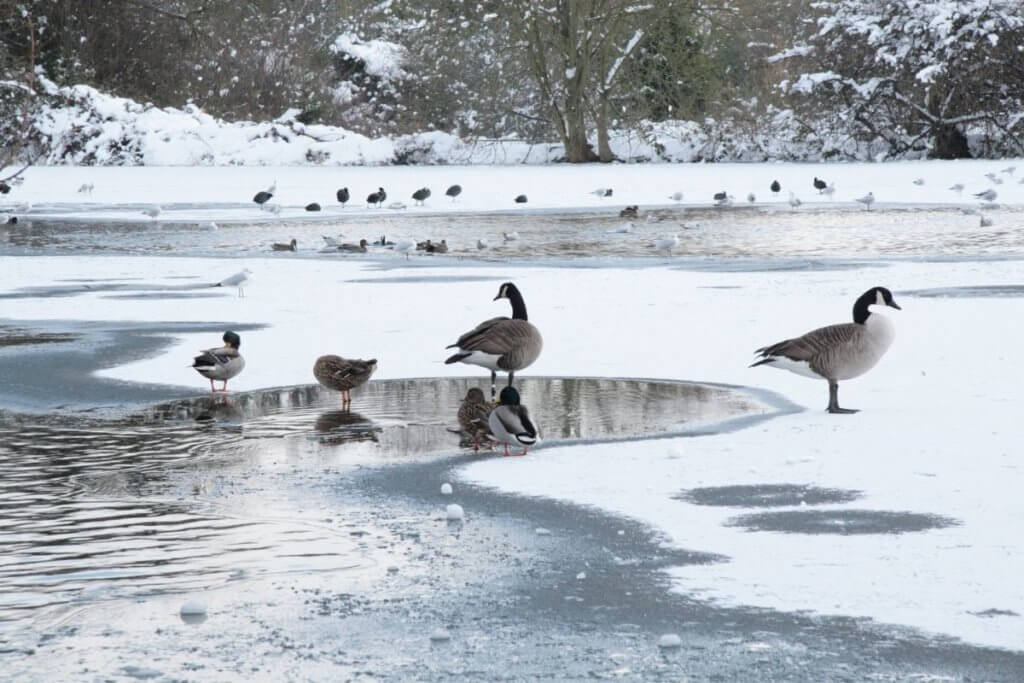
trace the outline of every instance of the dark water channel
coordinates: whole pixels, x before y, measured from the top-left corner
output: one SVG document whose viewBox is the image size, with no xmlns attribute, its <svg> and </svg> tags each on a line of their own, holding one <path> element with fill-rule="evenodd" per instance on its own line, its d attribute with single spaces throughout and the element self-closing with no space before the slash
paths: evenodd
<svg viewBox="0 0 1024 683">
<path fill-rule="evenodd" d="M 6 472 L 0 483 L 0 635 L 13 628 L 49 625 L 89 603 L 192 590 L 258 575 L 293 572 L 357 570 L 373 563 L 373 550 L 344 524 L 344 510 L 314 511 L 307 494 L 327 472 L 415 462 L 465 453 L 455 428 L 457 407 L 469 386 L 481 383 L 465 379 L 414 379 L 370 382 L 356 397 L 351 411 L 341 411 L 338 395 L 308 385 L 212 398 L 205 396 L 147 407 L 125 418 L 104 420 L 74 416 L 1 416 L 0 453 Z M 520 383 L 523 397 L 540 426 L 546 444 L 573 441 L 646 438 L 697 432 L 767 410 L 755 398 L 732 387 L 641 380 L 528 378 Z M 255 482 L 254 492 L 236 495 L 236 488 Z M 544 457 L 542 448 L 527 457 Z"/>
</svg>

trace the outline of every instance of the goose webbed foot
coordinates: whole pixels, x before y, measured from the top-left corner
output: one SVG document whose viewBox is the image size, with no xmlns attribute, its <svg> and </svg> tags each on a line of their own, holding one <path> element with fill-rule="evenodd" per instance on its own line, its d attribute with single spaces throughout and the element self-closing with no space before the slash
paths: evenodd
<svg viewBox="0 0 1024 683">
<path fill-rule="evenodd" d="M 856 409 L 851 409 L 841 408 L 838 403 L 838 383 L 830 380 L 829 383 L 829 389 L 830 397 L 827 412 L 831 414 L 852 414 L 860 411 Z"/>
</svg>

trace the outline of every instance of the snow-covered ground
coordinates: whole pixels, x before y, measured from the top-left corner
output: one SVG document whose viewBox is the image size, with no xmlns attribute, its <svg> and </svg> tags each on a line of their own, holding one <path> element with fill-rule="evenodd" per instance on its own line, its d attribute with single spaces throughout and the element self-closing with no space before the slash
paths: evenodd
<svg viewBox="0 0 1024 683">
<path fill-rule="evenodd" d="M 483 318 L 508 313 L 507 301 L 491 301 L 501 280 L 515 280 L 524 294 L 531 319 L 545 335 L 544 353 L 524 374 L 659 377 L 743 384 L 771 389 L 808 410 L 721 435 L 654 441 L 546 448 L 523 458 L 484 458 L 463 470 L 465 480 L 520 493 L 562 498 L 645 521 L 664 533 L 666 544 L 728 556 L 729 561 L 671 571 L 678 589 L 722 603 L 865 617 L 1015 650 L 1024 642 L 1024 541 L 1018 531 L 1024 517 L 1019 398 L 1024 372 L 1017 358 L 1024 301 L 1020 290 L 1002 290 L 1002 296 L 919 296 L 915 289 L 1021 285 L 1021 259 L 972 261 L 969 257 L 954 261 L 912 261 L 836 269 L 719 272 L 654 263 L 649 267 L 576 269 L 554 265 L 450 264 L 406 274 L 365 263 L 286 259 L 245 259 L 254 275 L 245 295 L 187 300 L 112 298 L 98 291 L 62 298 L 4 300 L 4 319 L 262 322 L 271 326 L 242 336 L 248 368 L 231 384 L 237 390 L 311 382 L 314 357 L 327 352 L 380 358 L 379 378 L 463 375 L 473 369 L 443 365 L 446 345 Z M 1019 230 L 1024 191 L 1006 162 L 906 163 L 880 165 L 630 166 L 511 168 L 215 169 L 125 169 L 35 168 L 7 200 L 46 203 L 80 201 L 75 189 L 83 182 L 96 182 L 92 202 L 248 202 L 251 194 L 276 179 L 282 203 L 320 200 L 337 185 L 361 186 L 358 196 L 384 184 L 404 194 L 423 184 L 435 184 L 432 211 L 484 211 L 513 206 L 509 197 L 530 192 L 532 208 L 568 210 L 600 204 L 588 191 L 607 185 L 621 204 L 665 204 L 676 189 L 694 203 L 709 204 L 711 191 L 727 189 L 741 201 L 750 189 L 767 201 L 773 177 L 815 202 L 809 179 L 815 175 L 837 183 L 836 210 L 864 210 L 846 202 L 871 189 L 883 206 L 976 202 L 968 194 L 993 186 L 1009 206 L 1007 230 Z M 872 372 L 841 385 L 841 403 L 864 411 L 855 415 L 826 415 L 826 384 L 765 368 L 748 369 L 754 348 L 830 323 L 848 321 L 853 300 L 873 284 L 890 287 L 904 311 L 886 311 L 898 329 L 895 345 Z M 862 492 L 853 502 L 784 509 L 912 512 L 954 519 L 952 526 L 905 533 L 863 534 L 753 532 L 725 524 L 741 513 L 777 510 L 698 505 L 679 498 L 693 488 L 742 485 L 795 484 Z M 171 284 L 233 273 L 244 264 L 230 258 L 0 256 L 0 292 L 82 278 L 135 278 Z M 188 335 L 157 357 L 106 370 L 104 374 L 129 380 L 207 387 L 187 366 L 195 350 L 219 343 L 209 335 Z M 461 182 L 465 192 L 454 204 L 442 196 L 447 182 Z M 966 185 L 962 198 L 948 188 L 957 181 Z M 1005 183 L 989 184 L 988 171 Z"/>
</svg>

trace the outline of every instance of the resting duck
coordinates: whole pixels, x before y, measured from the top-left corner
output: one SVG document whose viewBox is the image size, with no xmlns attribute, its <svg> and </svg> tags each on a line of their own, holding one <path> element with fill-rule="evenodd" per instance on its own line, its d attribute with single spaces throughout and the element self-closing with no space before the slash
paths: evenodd
<svg viewBox="0 0 1024 683">
<path fill-rule="evenodd" d="M 488 420 L 493 406 L 485 400 L 484 392 L 476 386 L 469 389 L 459 408 L 457 415 L 459 424 L 463 431 L 471 437 L 474 451 L 479 450 L 480 438 L 490 436 Z"/>
<path fill-rule="evenodd" d="M 367 253 L 367 247 L 368 241 L 361 238 L 358 244 L 344 243 L 337 247 L 337 250 L 354 253 Z"/>
<path fill-rule="evenodd" d="M 351 403 L 351 390 L 367 382 L 377 368 L 377 360 L 346 359 L 336 355 L 325 355 L 318 358 L 314 364 L 313 371 L 314 376 L 323 387 L 342 393 L 342 404 L 343 408 Z"/>
<path fill-rule="evenodd" d="M 297 240 L 293 238 L 289 243 L 272 243 L 272 251 L 296 251 L 297 247 Z"/>
<path fill-rule="evenodd" d="M 238 350 L 240 345 L 240 338 L 238 334 L 232 331 L 226 331 L 223 336 L 224 347 L 203 350 L 200 355 L 196 356 L 192 366 L 197 372 L 210 380 L 211 393 L 222 392 L 227 392 L 227 381 L 239 374 L 245 368 L 245 362 Z M 214 389 L 214 380 L 221 380 L 224 384 L 220 390 Z"/>
<path fill-rule="evenodd" d="M 488 424 L 495 440 L 504 444 L 504 455 L 509 456 L 509 445 L 522 446 L 522 452 L 514 455 L 526 455 L 529 446 L 534 445 L 538 440 L 537 429 L 530 420 L 527 408 L 520 403 L 520 396 L 517 390 L 510 385 L 502 389 L 499 399 L 499 405 L 492 410 L 488 419 Z"/>
</svg>

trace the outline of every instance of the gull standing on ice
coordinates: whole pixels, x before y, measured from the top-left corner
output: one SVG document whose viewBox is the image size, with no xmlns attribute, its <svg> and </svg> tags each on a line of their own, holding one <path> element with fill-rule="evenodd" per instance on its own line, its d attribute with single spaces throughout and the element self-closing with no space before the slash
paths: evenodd
<svg viewBox="0 0 1024 683">
<path fill-rule="evenodd" d="M 503 232 L 503 238 L 506 242 L 519 240 L 519 235 L 517 231 L 513 231 L 511 232 Z"/>
<path fill-rule="evenodd" d="M 143 214 L 148 216 L 154 220 L 158 220 L 162 212 L 161 206 L 157 205 L 153 205 L 142 212 Z"/>
<path fill-rule="evenodd" d="M 684 199 L 684 195 L 682 191 L 677 191 L 667 197 L 676 202 L 680 202 Z"/>
<path fill-rule="evenodd" d="M 973 194 L 977 198 L 982 199 L 988 202 L 992 202 L 997 198 L 998 194 L 994 189 L 988 189 L 981 192 Z"/>
<path fill-rule="evenodd" d="M 866 195 L 855 199 L 856 202 L 864 204 L 867 210 L 870 210 L 871 206 L 875 200 L 873 193 L 869 191 Z"/>
<path fill-rule="evenodd" d="M 898 308 L 889 289 L 882 287 L 873 287 L 859 297 L 853 307 L 853 322 L 819 328 L 800 336 L 757 349 L 756 353 L 761 357 L 749 367 L 764 365 L 784 369 L 807 377 L 826 379 L 829 386 L 829 403 L 827 409 L 828 413 L 853 413 L 857 410 L 840 408 L 838 401 L 838 381 L 856 377 L 868 371 L 879 361 L 893 341 L 894 329 L 888 318 L 869 310 L 874 305 Z"/>
<path fill-rule="evenodd" d="M 948 190 L 955 191 L 958 195 L 962 193 L 964 186 L 962 183 L 956 183 L 948 188 Z"/>
<path fill-rule="evenodd" d="M 237 286 L 238 297 L 244 297 L 244 283 L 250 279 L 251 272 L 248 268 L 244 268 L 243 270 L 228 277 L 213 285 L 219 287 L 224 287 Z"/>
<path fill-rule="evenodd" d="M 507 298 L 511 302 L 513 317 L 494 317 L 481 323 L 446 348 L 458 347 L 459 351 L 446 359 L 445 364 L 460 362 L 480 366 L 491 370 L 491 394 L 493 400 L 496 390 L 496 371 L 508 372 L 508 386 L 512 386 L 515 373 L 531 365 L 539 356 L 543 347 L 543 339 L 538 329 L 528 320 L 525 303 L 521 293 L 511 281 L 501 285 L 494 299 Z"/>
<path fill-rule="evenodd" d="M 657 250 L 665 250 L 667 254 L 671 254 L 673 249 L 678 246 L 680 242 L 678 234 L 673 234 L 673 235 L 662 238 L 656 241 L 654 245 Z"/>
<path fill-rule="evenodd" d="M 238 334 L 232 331 L 226 331 L 223 336 L 224 347 L 203 350 L 200 355 L 195 357 L 192 367 L 200 374 L 210 380 L 211 393 L 222 392 L 227 392 L 227 384 L 228 380 L 238 375 L 245 367 L 245 361 L 239 352 L 240 338 Z M 223 382 L 223 387 L 219 390 L 214 388 L 214 380 L 219 380 Z"/>
</svg>

